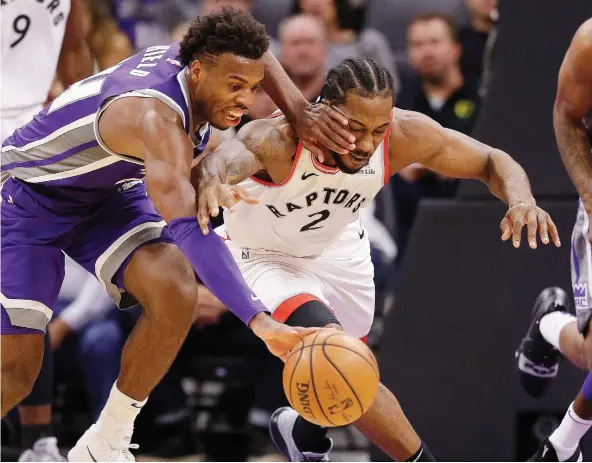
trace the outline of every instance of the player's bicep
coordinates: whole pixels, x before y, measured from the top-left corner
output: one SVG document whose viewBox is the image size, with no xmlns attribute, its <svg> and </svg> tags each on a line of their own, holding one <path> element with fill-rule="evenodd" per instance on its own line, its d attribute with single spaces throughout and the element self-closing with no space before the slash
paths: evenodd
<svg viewBox="0 0 592 463">
<path fill-rule="evenodd" d="M 463 134 L 454 130 L 444 129 L 445 133 L 443 137 L 442 142 L 439 146 L 434 146 L 434 152 L 421 163 L 429 169 L 450 177 L 461 178 L 473 178 L 483 180 L 486 178 L 490 152 L 493 152 L 493 148 Z"/>
</svg>

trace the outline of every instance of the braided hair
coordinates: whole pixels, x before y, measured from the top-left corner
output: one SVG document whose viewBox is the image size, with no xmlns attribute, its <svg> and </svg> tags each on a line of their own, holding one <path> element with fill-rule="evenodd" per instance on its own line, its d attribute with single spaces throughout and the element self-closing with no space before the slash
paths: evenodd
<svg viewBox="0 0 592 463">
<path fill-rule="evenodd" d="M 179 55 L 181 62 L 185 65 L 189 65 L 193 60 L 203 58 L 209 55 L 219 55 L 225 53 L 229 53 L 251 59 L 260 59 L 268 49 L 270 44 L 269 38 L 266 33 L 265 26 L 254 19 L 250 14 L 229 6 L 224 6 L 220 12 L 214 13 L 199 17 L 192 22 L 187 33 L 181 42 Z"/>
<path fill-rule="evenodd" d="M 330 70 L 325 83 L 321 90 L 321 99 L 326 100 L 332 104 L 344 104 L 347 94 L 351 92 L 365 98 L 379 98 L 391 95 L 393 99 L 394 106 L 395 92 L 394 81 L 388 70 L 382 67 L 373 58 L 347 58 L 338 65 Z"/>
</svg>

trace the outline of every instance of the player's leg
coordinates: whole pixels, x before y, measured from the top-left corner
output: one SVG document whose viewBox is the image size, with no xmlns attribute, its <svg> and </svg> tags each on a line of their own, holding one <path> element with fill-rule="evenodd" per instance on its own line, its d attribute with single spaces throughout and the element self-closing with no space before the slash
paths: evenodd
<svg viewBox="0 0 592 463">
<path fill-rule="evenodd" d="M 2 418 L 29 394 L 38 375 L 42 363 L 44 348 L 44 332 L 52 314 L 50 307 L 55 303 L 64 274 L 64 259 L 61 251 L 44 243 L 51 242 L 54 236 L 61 232 L 55 224 L 39 219 L 19 206 L 18 186 L 11 179 L 4 184 L 2 192 L 0 243 L 1 253 L 1 351 L 1 412 Z"/>
<path fill-rule="evenodd" d="M 544 395 L 557 375 L 560 361 L 565 357 L 580 368 L 587 369 L 587 363 L 584 337 L 580 334 L 587 327 L 592 309 L 592 297 L 589 284 L 592 273 L 592 250 L 589 240 L 589 217 L 580 203 L 571 239 L 571 274 L 576 317 L 569 297 L 561 288 L 546 288 L 538 297 L 534 307 L 532 320 L 527 333 L 516 352 L 517 367 L 519 371 L 522 385 L 526 392 L 535 398 Z"/>
<path fill-rule="evenodd" d="M 21 447 L 26 450 L 19 456 L 19 461 L 65 461 L 64 457 L 60 455 L 52 425 L 53 377 L 53 353 L 50 342 L 49 333 L 45 333 L 44 354 L 40 371 L 31 392 L 18 406 L 21 429 Z"/>
<path fill-rule="evenodd" d="M 84 267 L 94 272 L 121 309 L 138 302 L 143 306 L 143 313 L 126 342 L 122 355 L 121 370 L 99 419 L 81 438 L 68 456 L 71 461 L 114 461 L 134 458 L 129 451 L 134 421 L 152 390 L 165 374 L 178 352 L 190 328 L 197 301 L 197 284 L 192 267 L 174 244 L 146 194 L 143 185 L 138 185 L 115 196 L 94 219 L 77 232 L 78 238 L 72 247 L 66 250 L 70 256 Z"/>
</svg>

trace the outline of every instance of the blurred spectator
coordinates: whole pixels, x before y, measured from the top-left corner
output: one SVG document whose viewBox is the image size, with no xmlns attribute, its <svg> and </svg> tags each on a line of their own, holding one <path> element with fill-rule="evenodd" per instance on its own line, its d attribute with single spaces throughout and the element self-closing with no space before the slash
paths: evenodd
<svg viewBox="0 0 592 463">
<path fill-rule="evenodd" d="M 324 25 L 315 17 L 308 15 L 297 15 L 286 19 L 280 24 L 279 33 L 280 50 L 278 58 L 286 71 L 307 100 L 312 101 L 316 100 L 325 81 L 327 70 L 327 58 L 328 50 L 327 35 Z"/>
<path fill-rule="evenodd" d="M 399 96 L 397 106 L 403 109 L 415 111 L 425 114 L 447 128 L 470 134 L 475 123 L 480 103 L 477 82 L 466 80 L 462 75 L 459 64 L 461 52 L 453 20 L 447 16 L 439 13 L 426 13 L 415 18 L 410 24 L 408 30 L 408 45 L 409 63 L 416 75 L 404 82 Z M 419 165 L 415 164 L 402 170 L 392 181 L 397 210 L 397 242 L 402 257 L 420 199 L 426 197 L 450 197 L 454 196 L 458 182 L 431 172 Z"/>
<path fill-rule="evenodd" d="M 497 16 L 497 0 L 465 0 L 470 19 L 468 24 L 459 29 L 459 40 L 462 48 L 461 65 L 461 69 L 464 76 L 467 80 L 471 80 L 478 83 L 482 79 L 484 55 L 489 36 L 494 26 Z"/>
<path fill-rule="evenodd" d="M 348 57 L 371 57 L 387 68 L 395 80 L 396 88 L 398 88 L 398 76 L 394 56 L 386 38 L 381 32 L 373 29 L 365 28 L 360 24 L 361 10 L 352 8 L 349 0 L 294 0 L 293 13 L 307 13 L 316 17 L 324 23 L 327 30 L 329 43 L 328 68 L 332 68 Z"/>
</svg>

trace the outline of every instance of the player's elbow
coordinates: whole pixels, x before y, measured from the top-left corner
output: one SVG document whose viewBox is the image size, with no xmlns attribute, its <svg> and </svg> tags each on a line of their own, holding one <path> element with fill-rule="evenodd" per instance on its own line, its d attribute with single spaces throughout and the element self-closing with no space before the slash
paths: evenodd
<svg viewBox="0 0 592 463">
<path fill-rule="evenodd" d="M 180 175 L 169 174 L 171 175 L 146 175 L 148 192 L 157 210 L 168 223 L 176 218 L 185 217 L 196 214 L 196 196 L 195 191 L 188 179 Z"/>
</svg>

